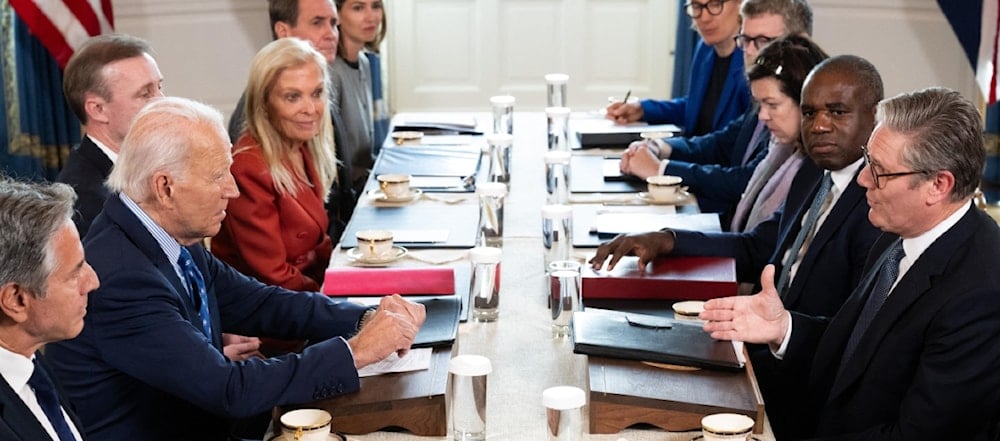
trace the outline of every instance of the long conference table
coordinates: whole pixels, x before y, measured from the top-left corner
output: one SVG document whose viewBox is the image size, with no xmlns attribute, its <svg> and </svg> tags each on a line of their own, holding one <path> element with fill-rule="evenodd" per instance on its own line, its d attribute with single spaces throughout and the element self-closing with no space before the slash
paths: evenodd
<svg viewBox="0 0 1000 441">
<path fill-rule="evenodd" d="M 458 338 L 450 355 L 469 354 L 483 355 L 491 360 L 494 369 L 488 378 L 487 411 L 487 437 L 491 440 L 547 440 L 546 412 L 541 402 L 543 389 L 567 384 L 589 392 L 587 356 L 573 353 L 572 338 L 553 338 L 547 299 L 547 281 L 543 269 L 543 247 L 541 237 L 541 208 L 546 202 L 543 155 L 546 150 L 546 119 L 543 113 L 515 112 L 511 175 L 505 206 L 500 298 L 498 320 L 490 323 L 467 322 L 460 325 Z M 616 434 L 600 435 L 588 434 L 589 403 L 583 409 L 584 438 L 592 440 L 691 440 L 700 435 L 700 431 L 670 432 L 651 426 L 630 427 Z M 441 249 L 437 250 L 411 250 L 412 258 L 403 258 L 390 266 L 427 266 L 430 261 L 451 261 L 442 264 L 464 269 L 469 266 L 464 250 Z M 479 204 L 473 193 L 435 193 L 429 198 L 423 198 L 413 204 L 443 207 L 452 204 Z M 451 437 L 420 437 L 404 431 L 377 431 L 363 435 L 349 435 L 347 439 L 377 441 L 388 440 L 447 439 Z M 344 250 L 337 247 L 330 267 L 347 266 L 351 264 Z M 488 133 L 491 122 L 490 114 L 475 114 L 479 127 Z M 773 440 L 769 425 L 765 420 L 763 433 L 754 435 L 757 440 Z M 395 118 L 423 118 L 426 114 L 400 114 Z M 574 256 L 580 259 L 591 250 L 574 250 Z M 368 198 L 362 197 L 359 206 L 374 203 Z M 446 379 L 446 373 L 435 372 L 433 376 Z M 369 189 L 378 188 L 374 181 L 369 181 Z M 605 154 L 600 151 L 590 151 L 582 154 Z M 620 195 L 607 195 L 613 198 L 629 197 Z M 593 195 L 598 202 L 604 195 Z M 365 381 L 379 381 L 375 376 Z"/>
</svg>

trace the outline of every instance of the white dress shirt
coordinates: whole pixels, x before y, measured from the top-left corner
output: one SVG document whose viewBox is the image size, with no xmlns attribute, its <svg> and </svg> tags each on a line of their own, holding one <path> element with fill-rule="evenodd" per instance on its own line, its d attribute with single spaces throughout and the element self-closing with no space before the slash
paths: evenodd
<svg viewBox="0 0 1000 441">
<path fill-rule="evenodd" d="M 35 366 L 32 359 L 0 347 L 0 375 L 21 399 L 53 440 L 59 440 L 58 436 L 51 423 L 39 404 L 33 389 L 27 383 L 34 370 Z M 76 440 L 82 441 L 81 435 L 63 408 L 63 415 Z"/>
</svg>

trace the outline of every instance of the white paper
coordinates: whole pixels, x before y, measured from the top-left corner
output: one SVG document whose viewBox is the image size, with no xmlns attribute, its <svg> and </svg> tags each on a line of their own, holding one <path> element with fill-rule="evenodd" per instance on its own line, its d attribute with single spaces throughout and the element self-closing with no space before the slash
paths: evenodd
<svg viewBox="0 0 1000 441">
<path fill-rule="evenodd" d="M 459 188 L 464 186 L 463 178 L 451 176 L 411 176 L 410 183 L 411 187 L 436 189 Z"/>
<path fill-rule="evenodd" d="M 412 229 L 410 230 L 392 230 L 394 241 L 400 243 L 434 243 L 445 242 L 448 240 L 449 230 L 445 229 Z"/>
<path fill-rule="evenodd" d="M 359 377 L 375 376 L 387 373 L 404 372 L 426 370 L 430 368 L 432 353 L 432 348 L 420 348 L 416 349 L 411 349 L 405 356 L 401 358 L 395 353 L 380 361 L 364 367 L 358 370 Z"/>
<path fill-rule="evenodd" d="M 732 340 L 734 341 L 731 341 L 740 367 L 744 367 L 746 363 L 743 348 L 745 344 L 741 341 Z"/>
</svg>

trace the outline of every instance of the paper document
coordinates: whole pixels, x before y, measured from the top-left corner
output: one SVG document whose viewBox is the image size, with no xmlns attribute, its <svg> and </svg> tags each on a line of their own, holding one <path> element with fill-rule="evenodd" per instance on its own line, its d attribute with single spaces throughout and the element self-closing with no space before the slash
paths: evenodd
<svg viewBox="0 0 1000 441">
<path fill-rule="evenodd" d="M 393 241 L 400 243 L 432 243 L 445 242 L 448 240 L 449 230 L 443 229 L 435 229 L 405 230 L 401 229 L 399 230 L 393 229 Z"/>
<path fill-rule="evenodd" d="M 433 348 L 420 348 L 418 349 L 411 349 L 405 356 L 401 358 L 395 353 L 380 361 L 364 367 L 358 370 L 359 377 L 365 377 L 379 375 L 387 373 L 406 372 L 430 369 Z"/>
</svg>

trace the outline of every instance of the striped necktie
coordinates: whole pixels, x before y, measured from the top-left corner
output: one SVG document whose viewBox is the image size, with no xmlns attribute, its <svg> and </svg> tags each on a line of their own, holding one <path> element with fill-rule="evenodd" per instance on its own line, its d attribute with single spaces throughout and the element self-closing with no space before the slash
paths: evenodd
<svg viewBox="0 0 1000 441">
<path fill-rule="evenodd" d="M 802 226 L 792 245 L 789 249 L 782 266 L 782 270 L 776 288 L 779 294 L 783 295 L 790 281 L 790 272 L 793 265 L 804 251 L 804 246 L 807 242 L 807 239 L 811 241 L 817 221 L 820 215 L 826 208 L 829 204 L 831 194 L 832 180 L 831 175 L 827 171 L 824 175 L 821 181 L 820 186 L 808 211 Z"/>
</svg>

